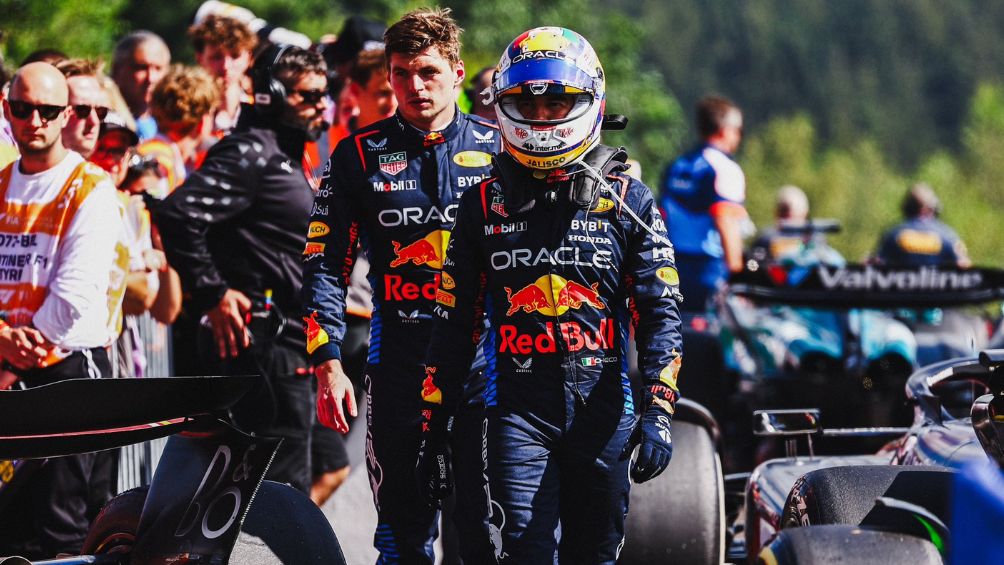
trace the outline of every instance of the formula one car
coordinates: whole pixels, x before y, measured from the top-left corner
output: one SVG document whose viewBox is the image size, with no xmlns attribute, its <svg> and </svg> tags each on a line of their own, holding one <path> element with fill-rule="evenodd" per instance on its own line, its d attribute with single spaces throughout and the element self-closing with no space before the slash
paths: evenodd
<svg viewBox="0 0 1004 565">
<path fill-rule="evenodd" d="M 724 422 L 726 441 L 752 446 L 752 438 L 740 432 L 748 430 L 748 416 L 756 409 L 787 408 L 810 405 L 818 408 L 830 426 L 905 426 L 913 416 L 901 393 L 908 377 L 918 367 L 946 359 L 974 354 L 987 344 L 991 327 L 985 304 L 1002 299 L 1004 272 L 990 269 L 904 268 L 849 264 L 835 266 L 820 264 L 810 266 L 751 263 L 746 271 L 733 277 L 727 292 L 720 296 L 718 316 L 725 365 L 738 375 L 734 400 L 743 419 Z M 874 440 L 826 438 L 819 447 L 825 452 L 860 452 L 864 446 L 874 450 L 881 444 Z M 763 459 L 768 451 L 761 442 L 757 456 L 745 455 L 746 461 Z"/>
<path fill-rule="evenodd" d="M 731 281 L 722 318 L 705 318 L 729 327 L 729 355 L 744 356 L 747 364 L 738 388 L 750 408 L 745 417 L 729 419 L 729 410 L 714 413 L 698 403 L 684 403 L 694 391 L 714 380 L 714 357 L 695 345 L 692 337 L 711 336 L 720 344 L 714 326 L 710 324 L 684 335 L 684 371 L 680 379 L 683 408 L 673 422 L 675 457 L 666 472 L 650 484 L 636 485 L 632 490 L 622 563 L 647 563 L 665 559 L 688 563 L 719 563 L 726 547 L 742 546 L 741 526 L 735 526 L 747 474 L 722 475 L 723 442 L 743 440 L 720 429 L 719 424 L 748 427 L 753 408 L 780 408 L 818 404 L 817 416 L 837 426 L 907 426 L 913 412 L 902 396 L 906 380 L 917 364 L 920 332 L 928 331 L 915 321 L 925 318 L 938 333 L 946 331 L 933 322 L 952 318 L 947 312 L 1004 298 L 1004 272 L 991 270 L 897 269 L 867 265 L 763 265 L 751 261 L 749 269 Z M 876 450 L 889 438 L 873 431 L 866 433 L 828 434 L 817 442 L 833 452 L 864 454 Z M 988 334 L 981 312 L 959 311 L 969 338 L 962 340 L 955 334 L 934 342 L 942 355 L 951 354 L 953 342 L 984 343 Z M 802 471 L 795 469 L 778 491 L 781 501 Z M 872 463 L 888 463 L 887 457 L 874 459 Z M 906 427 L 892 428 L 894 433 L 905 433 Z M 778 437 L 767 433 L 764 438 L 777 441 Z M 723 521 L 734 526 L 723 532 Z"/>
<path fill-rule="evenodd" d="M 942 563 L 952 535 L 948 527 L 951 486 L 954 472 L 969 461 L 989 459 L 1004 466 L 1004 400 L 1004 378 L 997 371 L 1004 366 L 1004 350 L 989 350 L 973 356 L 939 362 L 916 371 L 908 380 L 906 396 L 915 413 L 910 428 L 823 429 L 817 409 L 757 411 L 754 423 L 756 434 L 787 438 L 789 457 L 763 462 L 746 480 L 744 518 L 739 529 L 743 534 L 730 548 L 729 557 L 767 564 L 820 562 L 908 564 Z M 899 435 L 875 454 L 820 456 L 813 455 L 812 437 Z M 809 446 L 809 456 L 797 456 L 794 447 L 797 436 L 804 436 Z"/>
<path fill-rule="evenodd" d="M 724 478 L 720 457 L 720 431 L 710 412 L 699 404 L 684 398 L 678 401 L 672 427 L 674 455 L 667 469 L 655 479 L 639 485 L 632 485 L 626 524 L 625 540 L 618 563 L 624 565 L 644 565 L 667 562 L 694 565 L 717 565 L 723 562 L 726 546 L 726 513 L 724 491 Z"/>
<path fill-rule="evenodd" d="M 235 563 L 250 564 L 307 563 L 344 564 L 341 550 L 326 518 L 305 495 L 286 485 L 262 480 L 282 440 L 245 435 L 222 420 L 225 411 L 250 389 L 256 377 L 175 377 L 130 379 L 72 379 L 25 390 L 0 390 L 0 513 L 18 486 L 44 458 L 109 449 L 175 434 L 170 437 L 151 484 L 116 496 L 104 507 L 92 524 L 81 555 L 51 561 L 58 564 Z M 25 565 L 30 561 L 14 556 L 0 558 L 0 565 Z"/>
</svg>

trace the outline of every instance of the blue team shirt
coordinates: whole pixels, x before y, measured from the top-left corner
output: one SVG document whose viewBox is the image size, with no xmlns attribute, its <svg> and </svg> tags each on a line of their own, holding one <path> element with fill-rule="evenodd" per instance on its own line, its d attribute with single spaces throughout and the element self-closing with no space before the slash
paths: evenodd
<svg viewBox="0 0 1004 565">
<path fill-rule="evenodd" d="M 885 264 L 896 266 L 956 266 L 959 262 L 960 258 L 966 256 L 965 248 L 957 234 L 950 228 L 935 218 L 912 218 L 892 228 L 884 234 L 881 240 L 877 256 Z"/>
<path fill-rule="evenodd" d="M 659 203 L 666 218 L 669 236 L 675 247 L 681 282 L 681 290 L 685 298 L 685 310 L 703 310 L 705 301 L 727 280 L 728 271 L 724 261 L 724 253 L 720 236 L 710 211 L 718 203 L 745 204 L 745 180 L 742 170 L 730 155 L 710 145 L 705 144 L 683 155 L 670 165 L 665 176 Z"/>
</svg>

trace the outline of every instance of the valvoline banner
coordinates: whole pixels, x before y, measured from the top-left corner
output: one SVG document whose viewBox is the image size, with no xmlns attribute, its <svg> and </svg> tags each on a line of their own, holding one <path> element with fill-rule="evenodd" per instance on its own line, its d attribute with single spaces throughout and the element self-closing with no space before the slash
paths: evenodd
<svg viewBox="0 0 1004 565">
<path fill-rule="evenodd" d="M 790 266 L 779 264 L 750 262 L 745 270 L 730 277 L 729 286 L 733 293 L 765 301 L 847 308 L 862 307 L 909 307 L 942 306 L 985 302 L 1004 298 L 1004 270 L 980 268 L 964 269 L 930 266 L 907 268 L 862 264 L 850 264 L 842 266 Z"/>
</svg>

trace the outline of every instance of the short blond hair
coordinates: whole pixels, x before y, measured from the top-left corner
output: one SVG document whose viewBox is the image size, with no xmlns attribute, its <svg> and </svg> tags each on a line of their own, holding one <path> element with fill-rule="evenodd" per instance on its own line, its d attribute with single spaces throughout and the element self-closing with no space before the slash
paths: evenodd
<svg viewBox="0 0 1004 565">
<path fill-rule="evenodd" d="M 86 76 L 99 77 L 102 73 L 104 64 L 101 61 L 81 58 L 74 58 L 70 59 L 65 59 L 55 64 L 56 68 L 67 78 L 79 76 Z"/>
<path fill-rule="evenodd" d="M 160 128 L 165 130 L 169 126 L 179 126 L 185 129 L 198 125 L 204 117 L 214 111 L 219 105 L 220 93 L 215 81 L 207 72 L 198 67 L 189 67 L 175 64 L 170 70 L 155 86 L 151 96 L 150 111 Z"/>
</svg>

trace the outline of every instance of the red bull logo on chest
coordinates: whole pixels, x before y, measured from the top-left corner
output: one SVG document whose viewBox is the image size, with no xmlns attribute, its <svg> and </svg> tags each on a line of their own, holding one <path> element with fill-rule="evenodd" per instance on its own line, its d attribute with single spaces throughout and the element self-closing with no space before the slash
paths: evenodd
<svg viewBox="0 0 1004 565">
<path fill-rule="evenodd" d="M 434 269 L 442 269 L 446 249 L 449 243 L 450 231 L 446 230 L 435 230 L 422 238 L 411 243 L 403 246 L 397 241 L 392 241 L 395 258 L 390 262 L 390 266 L 394 268 L 410 263 L 418 266 L 425 265 Z"/>
<path fill-rule="evenodd" d="M 504 287 L 510 306 L 505 315 L 510 316 L 521 310 L 525 313 L 537 312 L 547 316 L 554 316 L 563 314 L 570 309 L 578 309 L 585 305 L 598 309 L 606 309 L 604 301 L 600 298 L 598 282 L 587 286 L 573 280 L 568 280 L 558 275 L 548 274 L 539 278 L 533 283 L 514 292 L 508 287 Z"/>
</svg>

